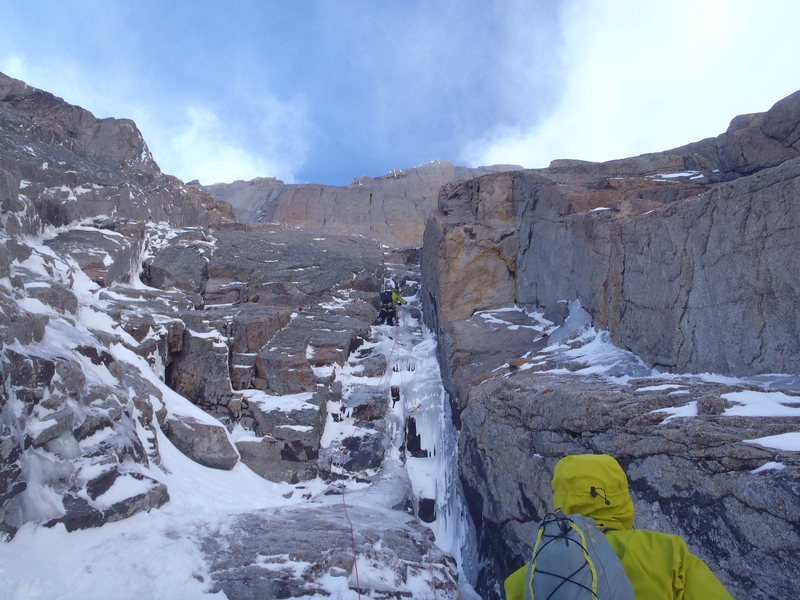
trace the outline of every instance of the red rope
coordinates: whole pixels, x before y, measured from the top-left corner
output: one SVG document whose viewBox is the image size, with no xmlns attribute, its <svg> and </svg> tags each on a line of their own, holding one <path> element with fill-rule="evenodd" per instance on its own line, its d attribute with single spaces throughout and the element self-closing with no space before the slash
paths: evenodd
<svg viewBox="0 0 800 600">
<path fill-rule="evenodd" d="M 351 543 L 354 559 L 354 570 L 356 581 L 356 589 L 359 600 L 361 600 L 361 587 L 358 569 L 358 552 L 355 537 L 355 529 L 349 514 L 345 498 L 347 492 L 345 488 L 341 494 L 344 513 L 350 528 L 351 538 Z M 336 462 L 335 458 L 341 458 L 349 448 L 356 436 L 355 434 L 360 430 L 362 422 L 366 421 L 368 416 L 370 416 L 374 406 L 378 401 L 377 397 L 368 403 L 366 408 L 360 419 L 356 420 L 353 433 L 348 439 L 346 444 L 341 447 L 337 455 L 332 462 L 332 464 Z M 397 345 L 396 338 L 389 354 L 390 359 Z M 389 360 L 387 360 L 387 369 L 382 379 L 382 384 L 386 379 L 389 367 Z"/>
</svg>

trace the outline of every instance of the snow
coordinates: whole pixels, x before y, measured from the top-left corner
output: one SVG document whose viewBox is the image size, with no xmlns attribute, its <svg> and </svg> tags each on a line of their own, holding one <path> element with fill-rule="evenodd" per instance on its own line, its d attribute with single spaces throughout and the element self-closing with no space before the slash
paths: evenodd
<svg viewBox="0 0 800 600">
<path fill-rule="evenodd" d="M 52 529 L 25 526 L 17 535 L 13 543 L 0 547 L 0 571 L 7 600 L 67 600 L 74 599 L 97 600 L 119 598 L 172 598 L 178 600 L 194 600 L 206 593 L 208 575 L 202 568 L 202 555 L 193 540 L 175 535 L 177 523 L 171 526 L 164 518 L 157 523 L 150 515 L 138 515 L 120 522 L 107 524 L 100 530 L 77 531 L 70 534 L 60 525 Z M 56 556 L 58 560 L 39 561 L 40 556 Z M 223 599 L 225 595 L 220 593 L 209 597 Z"/>
<path fill-rule="evenodd" d="M 48 528 L 25 524 L 10 543 L 0 544 L 0 578 L 3 582 L 3 597 L 9 600 L 101 600 L 139 598 L 169 598 L 193 600 L 208 592 L 209 578 L 199 546 L 200 538 L 228 515 L 236 512 L 289 504 L 283 496 L 292 486 L 268 482 L 240 464 L 229 472 L 206 468 L 185 457 L 158 431 L 158 440 L 164 467 L 150 473 L 169 486 L 170 501 L 161 508 L 97 528 L 68 533 L 62 525 Z M 140 482 L 130 477 L 120 478 L 100 499 L 112 502 L 138 489 Z M 42 561 L 40 556 L 51 556 L 54 560 Z M 224 598 L 224 593 L 209 597 Z"/>
<path fill-rule="evenodd" d="M 313 366 L 313 364 L 311 368 L 316 378 L 322 379 L 333 376 L 336 368 L 335 365 Z"/>
<path fill-rule="evenodd" d="M 800 452 L 800 432 L 791 432 L 749 440 L 743 440 L 747 443 L 760 445 L 766 447 L 785 451 Z"/>
<path fill-rule="evenodd" d="M 487 322 L 503 326 L 512 331 L 520 329 L 530 329 L 541 333 L 546 334 L 554 328 L 554 324 L 550 321 L 544 318 L 543 314 L 534 312 L 529 312 L 518 306 L 479 311 L 474 314 L 479 316 Z M 534 325 L 519 325 L 500 317 L 505 313 L 516 313 L 523 315 L 536 324 Z"/>
<path fill-rule="evenodd" d="M 261 436 L 257 436 L 253 430 L 246 429 L 238 422 L 234 427 L 233 431 L 230 434 L 231 441 L 235 443 L 241 441 L 258 441 L 264 438 Z"/>
<path fill-rule="evenodd" d="M 278 396 L 269 395 L 262 391 L 256 390 L 243 390 L 241 393 L 247 401 L 258 405 L 261 410 L 266 411 L 276 411 L 289 412 L 299 410 L 317 410 L 317 406 L 308 402 L 313 396 L 313 392 L 307 392 Z"/>
<path fill-rule="evenodd" d="M 564 361 L 575 362 L 586 365 L 574 372 L 584 376 L 596 375 L 624 383 L 633 378 L 641 378 L 655 375 L 654 371 L 645 365 L 639 357 L 628 351 L 619 348 L 611 342 L 610 333 L 606 331 L 598 331 L 591 327 L 580 318 L 576 324 L 582 324 L 579 329 L 566 334 L 564 338 L 569 338 L 569 343 L 557 343 L 545 348 L 543 352 Z M 574 326 L 568 317 L 563 326 L 569 332 Z M 549 337 L 553 338 L 560 331 L 557 331 Z M 570 345 L 577 345 L 574 349 Z"/>
<path fill-rule="evenodd" d="M 671 415 L 661 422 L 663 424 L 668 422 L 677 417 L 696 417 L 698 414 L 697 405 L 697 401 L 691 401 L 685 405 L 674 407 L 668 407 L 650 411 L 650 413 L 666 413 Z"/>
<path fill-rule="evenodd" d="M 787 466 L 783 463 L 771 461 L 751 471 L 751 473 L 759 473 L 764 471 L 773 470 L 784 470 Z"/>
<path fill-rule="evenodd" d="M 638 388 L 637 387 L 636 392 L 655 391 L 670 390 L 679 389 L 684 387 L 680 385 L 668 384 L 662 384 L 660 385 L 649 386 Z"/>
<path fill-rule="evenodd" d="M 271 570 L 275 570 L 279 569 L 284 571 L 297 577 L 301 577 L 306 570 L 313 565 L 312 563 L 300 561 L 292 561 L 289 554 L 275 554 L 271 555 L 260 555 L 254 565 Z"/>
<path fill-rule="evenodd" d="M 661 174 L 649 176 L 647 177 L 656 181 L 662 180 L 666 180 L 678 178 L 697 178 L 698 176 L 702 177 L 702 173 L 698 171 L 686 171 L 682 172 L 678 172 L 665 174 Z"/>
<path fill-rule="evenodd" d="M 736 406 L 726 409 L 723 414 L 728 416 L 788 417 L 795 417 L 800 416 L 800 397 L 788 395 L 782 392 L 763 392 L 748 390 L 721 395 L 722 397 L 738 404 Z M 794 404 L 794 406 L 787 406 L 787 404 Z"/>
<path fill-rule="evenodd" d="M 439 466 L 437 460 L 429 458 L 421 458 L 407 457 L 406 461 L 406 465 L 415 495 L 422 498 L 434 498 L 436 493 L 436 480 L 437 470 Z"/>
<path fill-rule="evenodd" d="M 110 506 L 116 503 L 135 496 L 146 493 L 151 488 L 151 483 L 145 479 L 138 479 L 128 474 L 117 478 L 108 490 L 96 498 L 97 502 Z"/>
<path fill-rule="evenodd" d="M 26 432 L 34 438 L 36 438 L 39 434 L 58 422 L 54 419 L 45 419 L 39 416 L 39 420 L 29 421 L 26 426 Z"/>
<path fill-rule="evenodd" d="M 684 395 L 690 392 L 679 388 L 698 383 L 714 383 L 732 386 L 747 386 L 759 388 L 763 391 L 739 392 L 722 396 L 741 405 L 727 410 L 723 415 L 766 416 L 800 416 L 800 396 L 790 393 L 800 394 L 800 374 L 769 373 L 746 377 L 736 377 L 710 373 L 686 374 L 665 372 L 647 366 L 638 356 L 613 344 L 610 332 L 593 328 L 591 316 L 582 308 L 578 299 L 569 303 L 569 313 L 563 324 L 550 331 L 548 340 L 551 344 L 536 355 L 525 355 L 531 362 L 553 360 L 559 365 L 563 363 L 579 364 L 583 367 L 575 370 L 557 367 L 545 372 L 599 377 L 618 383 L 626 383 L 633 379 L 639 380 L 646 379 L 672 380 L 679 383 L 637 388 L 636 391 L 666 391 L 668 386 L 676 389 L 668 395 Z"/>
<path fill-rule="evenodd" d="M 315 427 L 304 425 L 278 425 L 275 429 L 287 429 L 296 431 L 301 432 L 305 432 L 312 431 Z"/>
</svg>

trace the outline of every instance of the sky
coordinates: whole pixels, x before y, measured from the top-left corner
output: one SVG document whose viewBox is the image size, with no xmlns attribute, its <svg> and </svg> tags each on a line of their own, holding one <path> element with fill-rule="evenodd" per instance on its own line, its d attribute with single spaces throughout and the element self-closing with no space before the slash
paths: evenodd
<svg viewBox="0 0 800 600">
<path fill-rule="evenodd" d="M 800 89 L 800 3 L 796 0 L 431 0 L 225 0 L 25 0 L 0 0 L 0 71 L 92 111 L 98 117 L 133 118 L 162 170 L 186 181 L 198 179 L 204 184 L 272 176 L 289 183 L 348 185 L 355 176 L 376 176 L 442 159 L 461 165 L 517 164 L 530 168 L 546 167 L 554 158 L 607 160 L 669 149 L 723 133 L 735 115 L 768 110 L 775 102 Z"/>
</svg>

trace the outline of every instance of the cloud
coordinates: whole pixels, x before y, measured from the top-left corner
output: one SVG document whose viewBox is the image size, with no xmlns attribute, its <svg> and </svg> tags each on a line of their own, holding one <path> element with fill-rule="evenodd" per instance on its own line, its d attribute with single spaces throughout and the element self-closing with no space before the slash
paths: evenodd
<svg viewBox="0 0 800 600">
<path fill-rule="evenodd" d="M 156 144 L 166 143 L 166 152 L 160 154 L 169 156 L 168 169 L 183 179 L 196 178 L 205 183 L 228 182 L 238 179 L 251 179 L 279 169 L 271 167 L 268 162 L 252 155 L 231 137 L 223 121 L 212 111 L 206 108 L 191 106 L 185 109 L 186 122 L 176 133 L 167 140 L 162 140 L 162 136 L 157 136 Z"/>
<path fill-rule="evenodd" d="M 297 119 L 290 109 L 273 99 L 261 101 L 264 111 L 261 119 L 251 123 L 264 147 L 257 151 L 248 148 L 245 138 L 237 135 L 238 125 L 223 120 L 215 111 L 208 107 L 197 105 L 187 106 L 184 110 L 184 121 L 176 128 L 164 128 L 154 134 L 151 149 L 156 157 L 161 156 L 168 159 L 161 169 L 184 180 L 197 179 L 206 184 L 267 176 L 274 176 L 290 182 L 306 150 L 302 137 L 294 138 L 293 134 L 302 128 L 302 118 Z"/>
<path fill-rule="evenodd" d="M 607 160 L 672 148 L 723 132 L 731 118 L 741 113 L 765 111 L 775 102 L 800 87 L 795 75 L 800 41 L 794 30 L 800 16 L 800 4 L 790 1 L 763 5 L 750 2 L 723 0 L 657 2 L 582 0 L 569 4 L 562 14 L 563 44 L 555 49 L 562 72 L 563 91 L 543 117 L 522 123 L 501 125 L 466 147 L 462 159 L 468 164 L 515 163 L 530 167 L 546 167 L 553 158 Z M 514 92 L 524 97 L 530 90 L 523 86 Z M 527 97 L 528 102 L 537 103 L 536 97 Z"/>
<path fill-rule="evenodd" d="M 24 59 L 20 56 L 16 54 L 10 54 L 3 57 L 0 61 L 0 72 L 4 73 L 8 76 L 25 81 L 26 69 Z"/>
</svg>

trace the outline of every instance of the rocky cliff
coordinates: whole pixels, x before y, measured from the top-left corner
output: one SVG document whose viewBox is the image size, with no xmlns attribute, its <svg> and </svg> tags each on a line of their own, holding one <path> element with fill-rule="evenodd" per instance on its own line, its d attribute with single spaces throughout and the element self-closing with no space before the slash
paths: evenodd
<svg viewBox="0 0 800 600">
<path fill-rule="evenodd" d="M 473 168 L 458 167 L 444 160 L 437 160 L 422 166 L 401 170 L 394 170 L 386 176 L 376 178 L 362 177 L 353 180 L 350 186 L 297 185 L 287 184 L 275 179 L 264 178 L 201 187 L 217 199 L 235 206 L 237 216 L 241 221 L 274 223 L 295 226 L 311 231 L 343 235 L 363 235 L 392 247 L 416 247 L 420 245 L 426 221 L 435 208 L 439 189 L 448 182 L 471 180 L 488 173 L 518 170 L 519 166 L 507 165 Z"/>
<path fill-rule="evenodd" d="M 484 598 L 498 598 L 500 580 L 525 559 L 533 522 L 549 510 L 549 482 L 554 462 L 569 452 L 606 452 L 617 456 L 629 474 L 640 526 L 682 535 L 738 597 L 793 598 L 800 541 L 798 297 L 800 94 L 785 99 L 766 113 L 735 118 L 726 134 L 670 151 L 599 164 L 562 160 L 536 172 L 501 168 L 465 171 L 442 162 L 335 189 L 259 180 L 211 190 L 262 222 L 238 222 L 230 205 L 159 171 L 133 122 L 95 116 L 22 82 L 0 76 L 0 508 L 0 533 L 11 540 L 0 549 L 14 595 L 58 596 L 49 568 L 53 541 L 91 558 L 58 582 L 84 577 L 114 598 L 121 563 L 143 576 L 126 580 L 140 597 L 154 596 L 144 581 L 175 582 L 175 595 L 221 593 L 233 599 L 363 594 L 372 597 L 456 598 L 471 578 Z M 399 329 L 373 327 L 377 292 L 392 280 L 412 302 Z M 417 250 L 384 248 L 416 246 L 426 219 L 421 286 Z M 418 296 L 437 339 L 419 325 Z M 455 461 L 470 515 L 462 515 Z"/>
<path fill-rule="evenodd" d="M 432 324 L 466 317 L 476 310 L 515 303 L 542 309 L 547 318 L 564 319 L 567 300 L 578 299 L 600 327 L 611 330 L 614 341 L 656 366 L 679 371 L 741 374 L 800 371 L 800 326 L 796 310 L 798 263 L 790 258 L 797 249 L 800 209 L 796 201 L 800 163 L 800 94 L 794 94 L 764 114 L 735 119 L 727 133 L 717 138 L 658 154 L 598 164 L 556 160 L 549 169 L 496 175 L 449 186 L 441 195 L 439 207 L 425 234 L 429 273 L 444 272 L 446 280 L 433 277 L 428 281 L 429 296 L 441 306 L 430 304 Z"/>
<path fill-rule="evenodd" d="M 459 574 L 453 557 L 436 545 L 429 524 L 437 522 L 434 486 L 419 487 L 407 462 L 406 415 L 413 409 L 440 423 L 432 401 L 420 412 L 410 372 L 418 369 L 438 378 L 438 369 L 423 369 L 421 356 L 435 347 L 419 328 L 419 309 L 406 311 L 406 328 L 389 335 L 372 327 L 379 291 L 390 279 L 411 297 L 418 286 L 417 252 L 391 251 L 362 236 L 336 236 L 275 225 L 234 223 L 230 206 L 159 171 L 132 121 L 95 118 L 91 113 L 16 80 L 0 77 L 0 307 L 0 528 L 2 563 L 28 556 L 4 584 L 13 597 L 86 597 L 75 581 L 91 570 L 89 587 L 109 589 L 103 597 L 163 597 L 173 576 L 180 596 L 218 592 L 230 599 L 299 597 L 333 593 L 393 597 L 415 595 L 455 598 Z M 156 576 L 157 594 L 147 587 L 151 554 L 169 545 L 169 572 Z M 76 539 L 91 540 L 79 554 L 92 564 L 69 570 L 56 546 L 72 547 Z M 437 442 L 423 432 L 415 436 L 414 461 L 422 470 Z M 56 541 L 42 553 L 26 535 L 39 530 Z M 43 560 L 62 566 L 63 580 L 36 568 Z M 133 521 L 131 538 L 108 531 L 110 525 Z M 109 554 L 119 559 L 104 576 L 100 564 Z M 133 574 L 124 585 L 115 585 L 120 570 Z M 180 564 L 191 565 L 184 578 Z"/>
<path fill-rule="evenodd" d="M 599 164 L 559 160 L 546 169 L 493 175 L 444 187 L 423 239 L 423 287 L 426 320 L 439 334 L 442 368 L 460 430 L 459 464 L 485 563 L 478 585 L 485 598 L 498 597 L 501 579 L 525 560 L 531 522 L 551 510 L 549 483 L 555 461 L 567 453 L 604 452 L 617 456 L 629 474 L 640 526 L 681 534 L 729 586 L 735 597 L 789 598 L 799 573 L 792 556 L 800 546 L 797 505 L 800 488 L 800 463 L 793 449 L 799 425 L 800 329 L 797 253 L 800 249 L 800 98 L 799 92 L 779 102 L 768 113 L 738 117 L 722 136 L 661 153 Z M 691 376 L 711 372 L 730 377 Z"/>
</svg>

